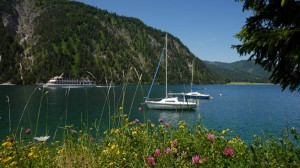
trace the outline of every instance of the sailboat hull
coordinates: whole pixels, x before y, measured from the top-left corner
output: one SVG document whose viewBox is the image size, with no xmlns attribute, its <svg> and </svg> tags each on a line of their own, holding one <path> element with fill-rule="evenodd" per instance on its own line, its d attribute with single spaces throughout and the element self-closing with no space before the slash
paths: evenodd
<svg viewBox="0 0 300 168">
<path fill-rule="evenodd" d="M 211 96 L 203 94 L 199 95 L 185 95 L 185 98 L 188 99 L 211 99 Z"/>
<path fill-rule="evenodd" d="M 159 101 L 145 101 L 146 105 L 147 103 L 148 108 L 153 109 L 170 110 L 180 110 L 193 109 L 197 107 L 197 104 L 192 102 L 182 101 L 178 101 L 178 99 L 176 98 L 166 98 Z"/>
<path fill-rule="evenodd" d="M 185 93 L 184 95 L 186 99 L 211 99 L 212 97 L 210 95 L 198 93 L 199 92 L 188 92 L 190 93 Z"/>
</svg>

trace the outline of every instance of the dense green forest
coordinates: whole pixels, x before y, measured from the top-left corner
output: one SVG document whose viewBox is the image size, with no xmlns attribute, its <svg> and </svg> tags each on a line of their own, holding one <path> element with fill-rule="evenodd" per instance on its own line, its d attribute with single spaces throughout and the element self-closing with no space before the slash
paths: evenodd
<svg viewBox="0 0 300 168">
<path fill-rule="evenodd" d="M 34 83 L 45 82 L 52 77 L 64 73 L 65 77 L 79 78 L 86 77 L 95 80 L 99 83 L 104 83 L 107 81 L 117 83 L 122 83 L 127 82 L 132 83 L 137 82 L 138 78 L 136 72 L 142 75 L 142 83 L 150 83 L 159 59 L 160 54 L 164 45 L 166 32 L 148 26 L 139 20 L 134 18 L 119 16 L 113 13 L 83 4 L 79 2 L 64 0 L 0 0 L 0 13 L 1 17 L 0 28 L 1 37 L 0 44 L 0 82 L 9 82 L 19 84 L 30 84 Z M 183 84 L 191 83 L 191 67 L 194 59 L 194 83 L 221 83 L 224 81 L 218 75 L 210 71 L 203 62 L 189 51 L 189 50 L 179 39 L 168 33 L 168 79 L 170 83 Z M 164 83 L 164 74 L 162 69 L 158 75 L 157 82 Z M 94 75 L 95 79 L 91 77 L 88 72 Z M 165 66 L 163 62 L 161 69 Z"/>
</svg>

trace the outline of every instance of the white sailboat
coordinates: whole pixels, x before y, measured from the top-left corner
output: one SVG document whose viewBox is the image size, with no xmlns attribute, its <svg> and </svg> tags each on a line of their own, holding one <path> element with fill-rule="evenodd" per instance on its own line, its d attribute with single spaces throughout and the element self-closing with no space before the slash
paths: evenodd
<svg viewBox="0 0 300 168">
<path fill-rule="evenodd" d="M 193 102 L 188 102 L 184 100 L 185 101 L 181 101 L 177 98 L 179 97 L 168 97 L 168 93 L 167 72 L 167 50 L 167 34 L 166 36 L 166 41 L 165 48 L 166 48 L 165 52 L 166 58 L 165 57 L 166 63 L 166 72 L 165 70 L 166 76 L 166 86 L 165 84 L 166 90 L 166 97 L 162 99 L 159 101 L 149 100 L 149 96 L 154 82 L 156 77 L 157 72 L 163 56 L 163 51 L 162 53 L 159 64 L 158 66 L 155 74 L 151 85 L 147 96 L 145 102 L 146 105 L 147 103 L 148 108 L 153 109 L 162 109 L 175 110 L 192 109 L 197 107 L 197 104 Z"/>
<path fill-rule="evenodd" d="M 213 98 L 211 96 L 207 94 L 203 94 L 199 92 L 193 91 L 193 70 L 194 62 L 193 60 L 192 67 L 192 73 L 191 88 L 191 92 L 185 93 L 184 92 L 184 97 L 187 99 L 209 99 Z"/>
</svg>

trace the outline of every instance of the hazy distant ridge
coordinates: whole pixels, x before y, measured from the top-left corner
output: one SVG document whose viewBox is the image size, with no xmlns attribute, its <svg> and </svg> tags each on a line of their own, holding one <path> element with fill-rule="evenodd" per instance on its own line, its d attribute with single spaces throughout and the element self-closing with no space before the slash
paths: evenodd
<svg viewBox="0 0 300 168">
<path fill-rule="evenodd" d="M 219 75 L 223 77 L 226 82 L 257 82 L 261 83 L 260 82 L 264 83 L 269 82 L 269 78 L 270 74 L 258 65 L 257 66 L 254 62 L 245 60 L 235 62 L 231 63 L 214 62 L 204 61 L 207 66 L 208 67 L 213 71 L 219 74 Z"/>
</svg>

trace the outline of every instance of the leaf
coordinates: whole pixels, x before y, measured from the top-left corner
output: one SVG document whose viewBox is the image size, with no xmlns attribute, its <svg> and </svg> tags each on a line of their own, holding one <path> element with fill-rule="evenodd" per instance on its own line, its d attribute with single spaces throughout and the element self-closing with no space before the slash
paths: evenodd
<svg viewBox="0 0 300 168">
<path fill-rule="evenodd" d="M 282 8 L 284 6 L 286 1 L 284 0 L 282 0 L 281 4 Z"/>
</svg>

